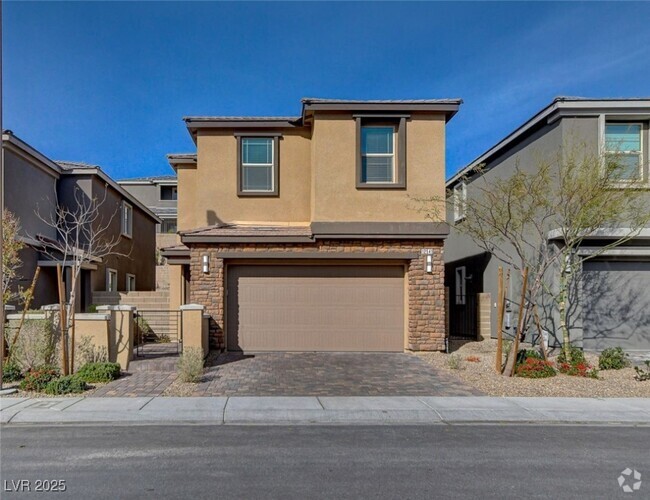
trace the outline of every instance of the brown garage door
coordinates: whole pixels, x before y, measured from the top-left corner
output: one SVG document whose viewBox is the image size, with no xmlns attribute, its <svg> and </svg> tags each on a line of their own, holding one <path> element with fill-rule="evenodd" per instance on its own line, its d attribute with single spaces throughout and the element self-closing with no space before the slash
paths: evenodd
<svg viewBox="0 0 650 500">
<path fill-rule="evenodd" d="M 352 265 L 260 265 L 240 266 L 228 266 L 227 325 L 227 344 L 229 350 L 258 351 L 402 351 L 404 326 L 404 270 L 402 266 Z"/>
</svg>

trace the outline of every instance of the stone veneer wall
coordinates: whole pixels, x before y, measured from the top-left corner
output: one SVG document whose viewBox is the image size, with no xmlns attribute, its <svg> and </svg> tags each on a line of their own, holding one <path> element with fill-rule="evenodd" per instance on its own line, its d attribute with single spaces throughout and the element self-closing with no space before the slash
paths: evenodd
<svg viewBox="0 0 650 500">
<path fill-rule="evenodd" d="M 408 350 L 418 351 L 444 350 L 446 333 L 443 249 L 443 240 L 414 241 L 404 240 L 321 240 L 314 243 L 298 244 L 190 244 L 191 255 L 190 274 L 190 302 L 204 305 L 210 317 L 210 335 L 212 348 L 225 349 L 224 320 L 224 260 L 218 256 L 220 252 L 287 252 L 287 259 L 291 259 L 292 253 L 307 252 L 340 253 L 343 260 L 346 253 L 371 252 L 383 253 L 398 252 L 419 252 L 423 248 L 432 248 L 434 252 L 433 257 L 433 272 L 429 275 L 425 270 L 425 259 L 423 255 L 409 261 L 408 270 Z M 207 275 L 202 272 L 202 257 L 205 253 L 209 255 L 210 271 Z"/>
</svg>

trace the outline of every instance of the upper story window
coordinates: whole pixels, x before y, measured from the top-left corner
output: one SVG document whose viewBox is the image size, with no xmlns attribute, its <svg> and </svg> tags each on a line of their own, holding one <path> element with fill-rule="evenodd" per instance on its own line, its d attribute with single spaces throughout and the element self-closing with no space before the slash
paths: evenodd
<svg viewBox="0 0 650 500">
<path fill-rule="evenodd" d="M 353 115 L 356 120 L 357 134 L 357 189 L 381 189 L 406 188 L 406 119 L 409 115 Z"/>
<path fill-rule="evenodd" d="M 160 200 L 165 201 L 177 201 L 177 186 L 160 185 Z"/>
<path fill-rule="evenodd" d="M 605 127 L 605 154 L 620 165 L 619 178 L 622 182 L 630 181 L 637 181 L 643 178 L 643 136 L 642 138 L 643 127 L 641 123 L 606 122 Z"/>
<path fill-rule="evenodd" d="M 467 186 L 465 182 L 460 182 L 454 186 L 453 191 L 454 222 L 458 222 L 462 220 L 466 217 L 467 191 Z"/>
<path fill-rule="evenodd" d="M 361 149 L 362 163 L 361 182 L 369 184 L 372 183 L 394 183 L 395 177 L 395 131 L 393 127 L 366 126 L 361 128 Z"/>
<path fill-rule="evenodd" d="M 121 230 L 122 235 L 129 237 L 132 237 L 133 221 L 133 209 L 131 205 L 126 202 L 123 202 L 122 205 Z"/>
<path fill-rule="evenodd" d="M 160 232 L 166 234 L 175 234 L 177 231 L 177 218 L 166 218 L 162 219 L 162 223 L 160 228 Z"/>
<path fill-rule="evenodd" d="M 278 196 L 278 153 L 279 137 L 248 137 L 242 136 L 238 137 L 239 149 L 238 194 L 253 196 Z"/>
</svg>

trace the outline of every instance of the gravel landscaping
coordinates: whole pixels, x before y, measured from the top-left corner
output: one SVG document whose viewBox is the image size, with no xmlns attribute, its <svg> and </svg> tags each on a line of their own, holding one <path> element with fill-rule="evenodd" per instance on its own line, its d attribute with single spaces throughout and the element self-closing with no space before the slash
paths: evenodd
<svg viewBox="0 0 650 500">
<path fill-rule="evenodd" d="M 452 354 L 436 352 L 416 354 L 437 369 L 455 376 L 463 383 L 492 396 L 515 397 L 650 397 L 650 381 L 640 382 L 634 380 L 635 371 L 631 367 L 618 370 L 599 371 L 599 379 L 568 376 L 559 373 L 554 377 L 539 379 L 512 377 L 505 377 L 495 372 L 496 339 L 468 343 L 456 345 L 451 344 Z M 595 355 L 586 354 L 587 362 L 597 367 L 599 358 Z M 450 368 L 450 356 L 455 356 L 460 363 L 457 369 Z"/>
</svg>

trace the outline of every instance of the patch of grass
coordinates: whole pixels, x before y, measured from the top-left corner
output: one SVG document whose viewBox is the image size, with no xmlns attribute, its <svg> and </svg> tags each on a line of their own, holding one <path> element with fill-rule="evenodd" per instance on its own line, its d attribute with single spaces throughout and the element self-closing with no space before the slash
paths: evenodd
<svg viewBox="0 0 650 500">
<path fill-rule="evenodd" d="M 120 377 L 121 369 L 119 363 L 101 362 L 96 363 L 87 363 L 80 368 L 75 375 L 81 380 L 90 383 L 98 383 L 109 382 Z"/>
</svg>

